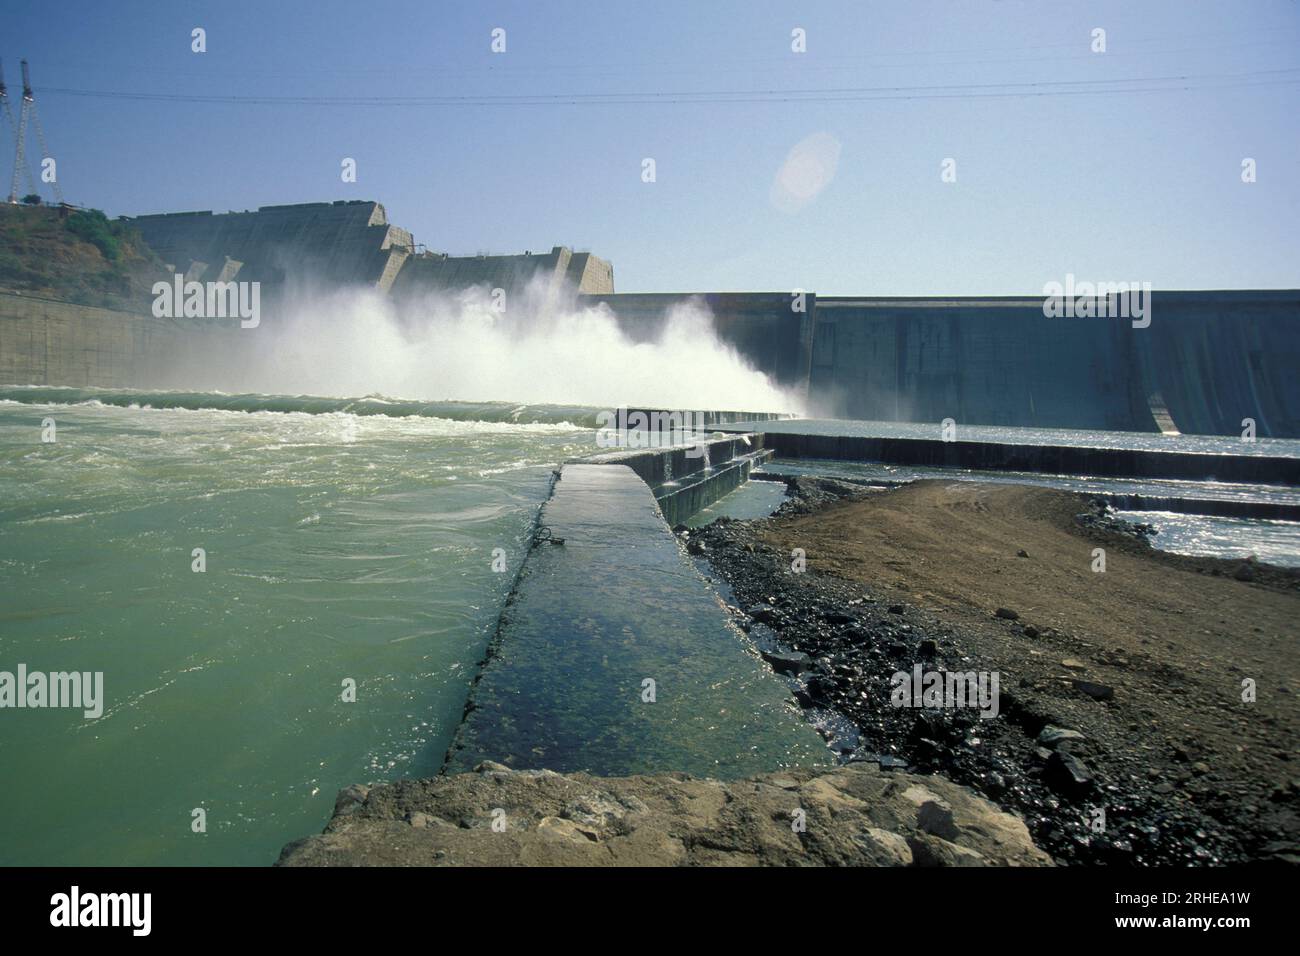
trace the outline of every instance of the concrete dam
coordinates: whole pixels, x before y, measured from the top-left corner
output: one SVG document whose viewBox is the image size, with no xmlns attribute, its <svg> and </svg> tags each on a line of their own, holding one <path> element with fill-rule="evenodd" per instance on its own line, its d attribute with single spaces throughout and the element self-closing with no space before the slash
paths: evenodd
<svg viewBox="0 0 1300 956">
<path fill-rule="evenodd" d="M 478 286 L 514 290 L 541 277 L 558 297 L 575 295 L 577 306 L 606 306 L 635 342 L 656 339 L 672 306 L 695 300 L 708 308 L 718 337 L 775 382 L 803 397 L 812 415 L 891 422 L 943 422 L 976 425 L 1241 435 L 1249 420 L 1260 437 L 1300 437 L 1300 290 L 1156 291 L 1149 296 L 1150 326 L 1136 329 L 1126 318 L 1046 318 L 1041 297 L 830 297 L 807 293 L 614 293 L 613 265 L 595 255 L 558 246 L 539 254 L 455 256 L 426 250 L 408 231 L 390 223 L 383 205 L 371 200 L 273 206 L 221 214 L 205 211 L 142 216 L 128 220 L 169 268 L 190 281 L 258 281 L 272 323 L 278 296 L 291 295 L 297 283 L 370 286 L 416 308 L 423 294 Z M 7 384 L 148 386 L 159 351 L 199 337 L 194 328 L 140 314 L 37 301 L 0 291 L 0 366 Z"/>
<path fill-rule="evenodd" d="M 1127 318 L 1045 318 L 1042 297 L 857 298 L 805 296 L 804 313 L 793 312 L 790 293 L 698 295 L 712 313 L 720 337 L 782 385 L 806 391 L 812 415 L 894 422 L 940 422 L 949 417 L 959 424 L 1237 435 L 1252 418 L 1259 436 L 1300 436 L 1300 388 L 1293 371 L 1300 366 L 1300 290 L 1152 292 L 1149 328 L 1134 328 Z M 581 301 L 607 304 L 633 337 L 653 339 L 667 309 L 691 297 L 673 294 L 580 296 Z"/>
</svg>

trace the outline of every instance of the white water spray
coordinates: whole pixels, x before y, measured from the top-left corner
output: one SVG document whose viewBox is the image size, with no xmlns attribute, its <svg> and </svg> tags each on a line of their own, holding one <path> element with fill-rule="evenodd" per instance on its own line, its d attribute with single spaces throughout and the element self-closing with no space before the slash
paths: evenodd
<svg viewBox="0 0 1300 956">
<path fill-rule="evenodd" d="M 258 329 L 234 333 L 238 355 L 204 356 L 200 368 L 177 368 L 189 388 L 199 382 L 219 390 L 346 396 L 381 395 L 413 399 L 487 401 L 671 408 L 802 412 L 803 397 L 778 388 L 718 338 L 707 308 L 693 300 L 670 309 L 654 341 L 633 342 L 606 307 L 568 308 L 542 279 L 511 295 L 499 312 L 488 289 L 480 287 L 453 294 L 430 295 L 398 305 L 378 290 L 354 289 L 293 295 L 288 308 L 267 316 Z"/>
</svg>

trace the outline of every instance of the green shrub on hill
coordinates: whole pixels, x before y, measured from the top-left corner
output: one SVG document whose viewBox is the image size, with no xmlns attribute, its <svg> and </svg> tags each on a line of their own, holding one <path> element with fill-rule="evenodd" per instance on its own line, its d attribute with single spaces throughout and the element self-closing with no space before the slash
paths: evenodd
<svg viewBox="0 0 1300 956">
<path fill-rule="evenodd" d="M 105 259 L 112 261 L 117 259 L 120 253 L 119 239 L 122 233 L 122 224 L 109 221 L 101 210 L 89 209 L 76 212 L 67 218 L 66 223 L 67 229 L 76 236 L 96 246 Z"/>
<path fill-rule="evenodd" d="M 139 311 L 148 307 L 153 282 L 164 273 L 163 264 L 128 222 L 108 219 L 100 210 L 73 210 L 43 205 L 0 204 L 0 289 L 84 304 Z"/>
</svg>

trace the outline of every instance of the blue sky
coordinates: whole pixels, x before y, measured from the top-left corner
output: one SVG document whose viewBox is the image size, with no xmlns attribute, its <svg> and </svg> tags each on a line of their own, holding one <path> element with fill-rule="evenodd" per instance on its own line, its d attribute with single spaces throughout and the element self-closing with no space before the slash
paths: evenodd
<svg viewBox="0 0 1300 956">
<path fill-rule="evenodd" d="M 823 294 L 1036 294 L 1053 278 L 1151 282 L 1157 289 L 1300 287 L 1300 5 L 1293 0 L 1222 2 L 757 2 L 529 0 L 521 3 L 251 2 L 191 3 L 11 2 L 0 43 L 11 98 L 17 100 L 19 58 L 30 59 L 41 116 L 66 197 L 114 215 L 354 198 L 377 199 L 428 248 L 460 253 L 585 248 L 612 260 L 619 291 L 813 290 Z M 812 138 L 817 192 L 801 203 L 774 202 L 773 184 L 794 147 Z M 476 105 L 395 105 L 385 97 L 472 97 Z M 238 101 L 247 98 L 376 98 L 379 104 Z M 748 102 L 674 101 L 672 95 L 743 92 Z M 175 96 L 165 101 L 79 95 L 68 90 Z M 340 181 L 342 158 L 357 159 L 358 182 Z M 644 93 L 638 102 L 596 102 L 593 95 Z M 192 28 L 207 30 L 207 53 L 191 52 Z M 506 29 L 506 53 L 489 50 L 494 27 Z M 877 91 L 805 94 L 798 102 L 779 96 L 787 90 Z M 807 53 L 790 50 L 795 27 L 806 30 Z M 1240 181 L 1245 157 L 1257 162 L 1257 182 Z M 940 180 L 944 159 L 956 159 L 957 182 Z M 656 162 L 656 182 L 641 181 L 645 157 Z M 1106 53 L 1091 51 L 1097 27 L 1106 30 Z M 7 178 L 13 141 L 7 130 L 1 148 Z M 793 170 L 795 185 L 809 182 L 809 166 Z"/>
</svg>

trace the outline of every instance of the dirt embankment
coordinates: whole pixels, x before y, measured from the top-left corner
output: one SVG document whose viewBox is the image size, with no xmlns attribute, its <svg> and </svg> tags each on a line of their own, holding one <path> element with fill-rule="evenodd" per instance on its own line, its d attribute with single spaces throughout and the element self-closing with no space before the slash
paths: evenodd
<svg viewBox="0 0 1300 956">
<path fill-rule="evenodd" d="M 865 764 L 827 772 L 789 771 L 726 782 L 678 773 L 604 778 L 547 771 L 513 771 L 501 764 L 483 762 L 474 772 L 342 790 L 325 833 L 286 845 L 278 866 L 808 866 L 1050 866 L 1050 858 L 1034 846 L 1022 821 L 948 781 L 884 772 Z"/>
<path fill-rule="evenodd" d="M 1242 563 L 1167 555 L 1129 536 L 1092 532 L 1075 517 L 1088 511 L 1086 500 L 1072 493 L 1033 487 L 926 481 L 782 523 L 764 537 L 786 549 L 803 546 L 816 570 L 869 584 L 975 630 L 982 640 L 981 651 L 1016 665 L 1017 676 L 1047 688 L 1086 678 L 1112 687 L 1135 735 L 1153 731 L 1169 737 L 1171 747 L 1202 753 L 1220 771 L 1284 781 L 1300 773 L 1290 754 L 1300 737 L 1300 577 L 1257 568 L 1248 582 L 1235 579 Z M 1255 681 L 1256 702 L 1243 702 L 1243 680 Z M 998 607 L 1018 613 L 1015 621 L 995 617 Z"/>
<path fill-rule="evenodd" d="M 852 759 L 893 753 L 911 766 L 952 776 L 1025 816 L 1037 841 L 1065 861 L 1150 863 L 1300 858 L 1297 824 L 1300 663 L 1300 574 L 1251 564 L 1165 555 L 1134 536 L 1109 531 L 1086 496 L 1042 488 L 936 480 L 813 507 L 801 503 L 764 522 L 719 522 L 691 538 L 736 593 L 740 623 L 755 633 L 769 633 L 807 663 L 773 662 L 802 671 L 796 697 L 815 714 L 831 709 L 852 721 L 862 735 Z M 998 671 L 1004 719 L 978 720 L 960 712 L 909 711 L 890 706 L 889 673 L 918 665 L 931 669 Z M 792 550 L 806 552 L 807 574 L 790 573 Z M 1109 813 L 1102 831 L 1087 822 L 1098 806 Z M 1075 731 L 1062 738 L 1044 727 Z"/>
</svg>

